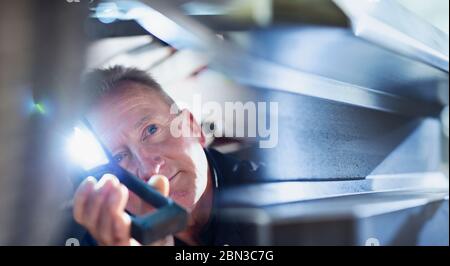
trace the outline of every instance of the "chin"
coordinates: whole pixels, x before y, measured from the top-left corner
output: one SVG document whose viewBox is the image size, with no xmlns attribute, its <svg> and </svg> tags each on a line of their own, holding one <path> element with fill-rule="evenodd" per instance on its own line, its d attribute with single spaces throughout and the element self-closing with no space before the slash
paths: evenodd
<svg viewBox="0 0 450 266">
<path fill-rule="evenodd" d="M 179 192 L 174 191 L 176 192 L 171 193 L 170 198 L 171 198 L 178 204 L 184 208 L 189 212 L 191 212 L 195 205 L 195 196 L 194 194 L 195 193 L 183 191 Z"/>
</svg>

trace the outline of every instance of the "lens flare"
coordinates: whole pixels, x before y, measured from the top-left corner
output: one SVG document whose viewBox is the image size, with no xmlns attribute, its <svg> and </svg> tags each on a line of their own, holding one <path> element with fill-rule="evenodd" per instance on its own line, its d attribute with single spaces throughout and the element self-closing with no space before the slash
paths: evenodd
<svg viewBox="0 0 450 266">
<path fill-rule="evenodd" d="M 46 110 L 45 106 L 41 103 L 35 103 L 34 106 L 35 110 L 39 113 L 41 114 L 45 114 L 46 112 Z"/>
<path fill-rule="evenodd" d="M 75 127 L 74 132 L 72 136 L 68 141 L 68 154 L 71 160 L 86 170 L 89 170 L 95 167 L 106 164 L 108 163 L 108 159 L 103 150 L 100 144 L 92 133 L 88 130 L 83 128 Z"/>
</svg>

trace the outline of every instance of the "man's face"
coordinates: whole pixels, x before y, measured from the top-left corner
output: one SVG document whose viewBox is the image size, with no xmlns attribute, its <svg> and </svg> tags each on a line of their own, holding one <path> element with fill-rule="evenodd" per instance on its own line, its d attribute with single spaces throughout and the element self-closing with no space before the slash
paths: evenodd
<svg viewBox="0 0 450 266">
<path fill-rule="evenodd" d="M 187 136 L 175 137 L 171 134 L 170 126 L 172 121 L 178 121 L 185 125 L 190 124 L 189 130 L 196 134 L 200 133 L 200 126 L 193 120 L 191 114 L 185 109 L 179 114 L 170 114 L 170 107 L 157 92 L 150 90 L 142 85 L 134 82 L 124 82 L 118 86 L 123 86 L 127 89 L 120 88 L 118 93 L 109 94 L 102 98 L 90 112 L 88 118 L 94 129 L 121 166 L 145 181 L 149 180 L 154 174 L 161 174 L 168 177 L 170 185 L 169 196 L 188 210 L 192 210 L 205 191 L 208 177 L 208 164 L 203 150 L 204 138 Z M 130 193 L 127 209 L 133 213 L 140 214 L 148 212 L 151 208 L 140 200 L 136 195 Z"/>
</svg>

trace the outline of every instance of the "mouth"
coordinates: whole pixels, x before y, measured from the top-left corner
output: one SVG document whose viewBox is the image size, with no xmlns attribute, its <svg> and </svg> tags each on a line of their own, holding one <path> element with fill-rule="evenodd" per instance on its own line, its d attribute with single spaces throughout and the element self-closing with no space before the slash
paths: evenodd
<svg viewBox="0 0 450 266">
<path fill-rule="evenodd" d="M 179 172 L 176 172 L 173 176 L 169 177 L 166 176 L 169 181 L 169 182 L 177 176 L 181 171 L 177 171 Z M 143 180 L 147 183 L 149 182 L 149 180 L 153 177 L 149 177 L 149 178 Z"/>
<path fill-rule="evenodd" d="M 179 171 L 172 176 L 168 178 L 169 181 L 173 180 L 181 171 Z"/>
</svg>

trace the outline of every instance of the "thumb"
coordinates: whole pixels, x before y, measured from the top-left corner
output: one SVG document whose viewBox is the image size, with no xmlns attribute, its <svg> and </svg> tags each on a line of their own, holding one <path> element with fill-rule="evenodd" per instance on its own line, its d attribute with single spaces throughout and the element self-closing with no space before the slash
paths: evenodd
<svg viewBox="0 0 450 266">
<path fill-rule="evenodd" d="M 158 175 L 154 175 L 149 179 L 148 184 L 154 188 L 164 196 L 166 197 L 170 194 L 169 193 L 170 186 L 168 178 L 166 176 L 157 174 Z"/>
</svg>

